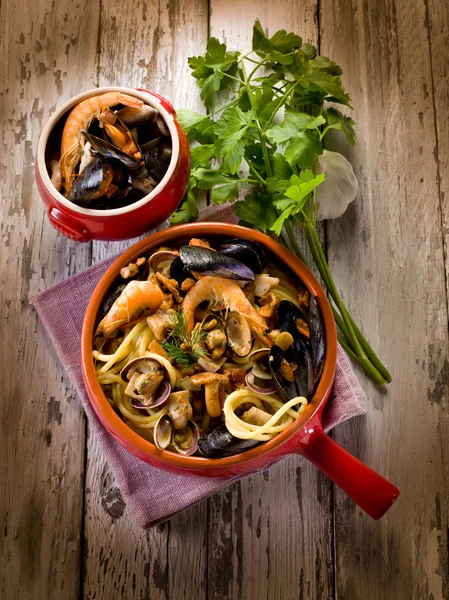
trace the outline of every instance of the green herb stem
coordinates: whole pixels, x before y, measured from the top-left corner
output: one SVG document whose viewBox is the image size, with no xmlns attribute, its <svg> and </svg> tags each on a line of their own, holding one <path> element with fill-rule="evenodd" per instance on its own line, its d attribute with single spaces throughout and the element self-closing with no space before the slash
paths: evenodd
<svg viewBox="0 0 449 600">
<path fill-rule="evenodd" d="M 317 266 L 329 292 L 335 303 L 346 327 L 347 339 L 358 361 L 376 384 L 381 385 L 385 384 L 387 381 L 373 364 L 368 357 L 363 349 L 355 332 L 348 313 L 339 295 L 331 274 L 315 227 L 312 222 L 304 223 L 304 227 L 309 246 Z"/>
<path fill-rule="evenodd" d="M 287 233 L 290 243 L 295 253 L 306 266 L 308 266 L 307 261 L 296 239 L 293 229 L 292 225 L 289 221 L 285 221 L 285 229 Z"/>
<path fill-rule="evenodd" d="M 287 98 L 287 97 L 293 89 L 297 86 L 299 82 L 295 82 L 297 83 L 292 84 L 287 91 L 283 94 L 275 108 L 269 118 L 263 129 L 264 134 L 265 133 L 269 127 L 272 121 L 276 114 L 284 103 L 286 102 Z"/>
</svg>

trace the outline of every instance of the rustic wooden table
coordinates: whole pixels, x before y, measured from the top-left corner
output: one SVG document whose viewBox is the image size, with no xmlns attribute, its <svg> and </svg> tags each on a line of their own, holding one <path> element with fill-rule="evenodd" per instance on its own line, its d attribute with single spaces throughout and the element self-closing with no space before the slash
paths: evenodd
<svg viewBox="0 0 449 600">
<path fill-rule="evenodd" d="M 126 0 L 58 0 L 1 2 L 1 111 L 3 125 L 1 163 L 1 400 L 0 513 L 1 523 L 0 597 L 6 600 L 149 598 L 153 599 L 269 599 L 428 600 L 449 598 L 448 546 L 449 422 L 448 321 L 444 253 L 448 240 L 449 155 L 448 16 L 446 0 L 405 1 L 311 0 L 226 0 Z M 131 519 L 87 425 L 83 412 L 29 301 L 29 294 L 47 287 L 126 247 L 128 243 L 76 245 L 50 227 L 34 183 L 34 156 L 40 129 L 58 105 L 81 90 L 104 85 L 143 86 L 168 96 L 176 106 L 200 109 L 199 92 L 187 68 L 187 57 L 203 53 L 209 34 L 223 38 L 233 48 L 249 48 L 252 25 L 257 16 L 272 32 L 282 27 L 298 32 L 343 66 L 345 83 L 353 99 L 358 135 L 356 149 L 347 152 L 360 180 L 359 198 L 343 218 L 327 225 L 327 250 L 332 271 L 347 302 L 393 374 L 393 383 L 384 390 L 377 389 L 358 371 L 369 400 L 369 414 L 334 429 L 334 438 L 348 450 L 392 480 L 402 489 L 399 501 L 379 523 L 371 520 L 322 474 L 304 460 L 292 458 L 262 474 L 252 476 L 151 531 L 140 530 Z"/>
</svg>

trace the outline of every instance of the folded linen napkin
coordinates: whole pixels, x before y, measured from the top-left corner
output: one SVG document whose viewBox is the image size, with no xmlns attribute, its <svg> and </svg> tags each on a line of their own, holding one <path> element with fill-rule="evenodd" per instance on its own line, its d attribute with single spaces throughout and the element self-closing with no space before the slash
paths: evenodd
<svg viewBox="0 0 449 600">
<path fill-rule="evenodd" d="M 35 307 L 51 339 L 61 362 L 76 388 L 88 418 L 91 430 L 97 437 L 103 452 L 114 474 L 116 482 L 131 513 L 139 525 L 144 528 L 150 527 L 169 519 L 183 510 L 221 490 L 240 478 L 207 478 L 175 475 L 155 468 L 135 457 L 121 446 L 107 431 L 94 412 L 85 389 L 82 376 L 80 356 L 81 333 L 84 314 L 93 291 L 101 277 L 116 257 L 104 261 L 32 297 L 31 302 Z M 336 425 L 354 416 L 366 413 L 366 398 L 354 374 L 348 358 L 339 346 L 334 386 L 324 414 L 324 426 L 327 431 Z M 232 206 L 218 207 L 208 207 L 199 214 L 199 221 L 237 222 Z"/>
</svg>

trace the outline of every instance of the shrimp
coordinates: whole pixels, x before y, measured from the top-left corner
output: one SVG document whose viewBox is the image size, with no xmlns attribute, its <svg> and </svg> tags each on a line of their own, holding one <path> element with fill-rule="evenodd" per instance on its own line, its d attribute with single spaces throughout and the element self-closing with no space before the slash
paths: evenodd
<svg viewBox="0 0 449 600">
<path fill-rule="evenodd" d="M 264 332 L 267 328 L 265 320 L 254 308 L 246 297 L 243 291 L 235 281 L 214 276 L 205 276 L 198 280 L 186 295 L 183 302 L 183 308 L 185 313 L 188 332 L 194 328 L 194 313 L 197 306 L 203 302 L 207 301 L 216 306 L 224 306 L 227 310 L 239 312 L 245 317 L 252 330 L 259 336 L 265 337 Z"/>
<path fill-rule="evenodd" d="M 66 192 L 70 191 L 75 176 L 74 172 L 77 165 L 81 158 L 84 143 L 81 135 L 83 130 L 87 131 L 91 123 L 100 113 L 104 107 L 109 107 L 121 104 L 137 108 L 143 106 L 143 101 L 131 96 L 118 92 L 108 92 L 104 94 L 90 97 L 76 105 L 69 114 L 63 129 L 61 144 L 61 153 L 60 166 L 64 182 Z"/>
<path fill-rule="evenodd" d="M 59 164 L 59 161 L 55 160 L 51 160 L 50 164 L 51 170 L 51 181 L 57 191 L 60 191 L 62 186 L 62 179 L 61 172 Z"/>
<path fill-rule="evenodd" d="M 132 280 L 127 285 L 120 295 L 115 301 L 106 315 L 99 324 L 96 331 L 95 336 L 109 337 L 112 333 L 124 325 L 129 323 L 145 312 L 154 312 L 159 306 L 163 299 L 163 294 L 159 287 L 153 283 L 148 281 L 141 281 Z"/>
</svg>

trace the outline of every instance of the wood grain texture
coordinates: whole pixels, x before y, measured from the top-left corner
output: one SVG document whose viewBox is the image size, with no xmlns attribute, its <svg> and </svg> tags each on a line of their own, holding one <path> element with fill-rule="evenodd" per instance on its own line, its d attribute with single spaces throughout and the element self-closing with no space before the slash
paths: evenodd
<svg viewBox="0 0 449 600">
<path fill-rule="evenodd" d="M 346 423 L 334 432 L 339 443 L 397 484 L 402 493 L 397 503 L 381 522 L 373 522 L 337 489 L 335 496 L 335 533 L 338 598 L 448 598 L 448 429 L 449 374 L 447 317 L 436 150 L 435 119 L 426 6 L 421 3 L 337 1 L 323 5 L 320 17 L 321 51 L 342 65 L 346 86 L 351 92 L 358 135 L 357 147 L 348 153 L 360 181 L 359 197 L 343 218 L 328 225 L 330 267 L 357 321 L 362 321 L 365 332 L 392 371 L 393 381 L 385 390 L 377 389 L 361 376 L 369 396 L 368 418 Z"/>
<path fill-rule="evenodd" d="M 67 377 L 63 374 L 51 345 L 29 302 L 30 295 L 88 266 L 89 246 L 79 246 L 58 234 L 50 225 L 34 184 L 34 157 L 40 130 L 57 105 L 76 93 L 80 85 L 92 87 L 91 70 L 83 70 L 75 78 L 68 74 L 73 64 L 94 65 L 98 19 L 97 2 L 79 1 L 79 12 L 72 12 L 70 2 L 63 0 L 57 8 L 50 2 L 29 3 L 19 0 L 13 4 L 1 2 L 0 43 L 2 59 L 0 67 L 1 131 L 0 307 L 1 334 L 0 339 L 2 399 L 1 403 L 0 512 L 2 523 L 0 574 L 0 597 L 5 600 L 54 598 L 66 600 L 79 597 L 79 569 L 84 447 L 84 415 Z"/>
<path fill-rule="evenodd" d="M 207 521 L 207 505 L 203 504 L 185 512 L 166 525 L 146 533 L 139 529 L 128 514 L 112 476 L 94 438 L 89 435 L 87 447 L 87 482 L 85 539 L 88 550 L 85 563 L 84 598 L 111 599 L 119 592 L 122 599 L 148 597 L 155 600 L 162 598 L 203 598 L 206 566 L 205 544 Z M 200 110 L 199 89 L 192 78 L 186 76 L 187 57 L 202 53 L 207 41 L 208 21 L 207 3 L 202 0 L 185 0 L 181 2 L 151 2 L 134 0 L 128 3 L 125 10 L 121 1 L 102 3 L 98 66 L 99 86 L 116 85 L 134 88 L 141 87 L 158 92 L 171 101 L 174 106 Z M 123 242 L 107 243 L 93 243 L 92 257 L 95 262 L 111 256 L 130 246 L 135 239 Z M 115 517 L 110 511 L 119 510 Z"/>
<path fill-rule="evenodd" d="M 285 600 L 300 598 L 333 598 L 331 482 L 304 460 L 295 457 L 275 466 L 268 471 L 246 478 L 231 488 L 209 500 L 209 557 L 208 580 L 209 598 L 214 600 L 235 599 L 254 600 L 263 598 Z M 315 20 L 316 5 L 312 2 L 257 2 L 252 0 L 226 2 L 219 0 L 212 0 L 210 4 L 210 33 L 227 43 L 229 50 L 240 49 L 244 54 L 251 48 L 252 28 L 256 18 L 272 33 L 281 28 L 297 31 L 308 42 L 317 43 L 317 26 Z"/>
</svg>

